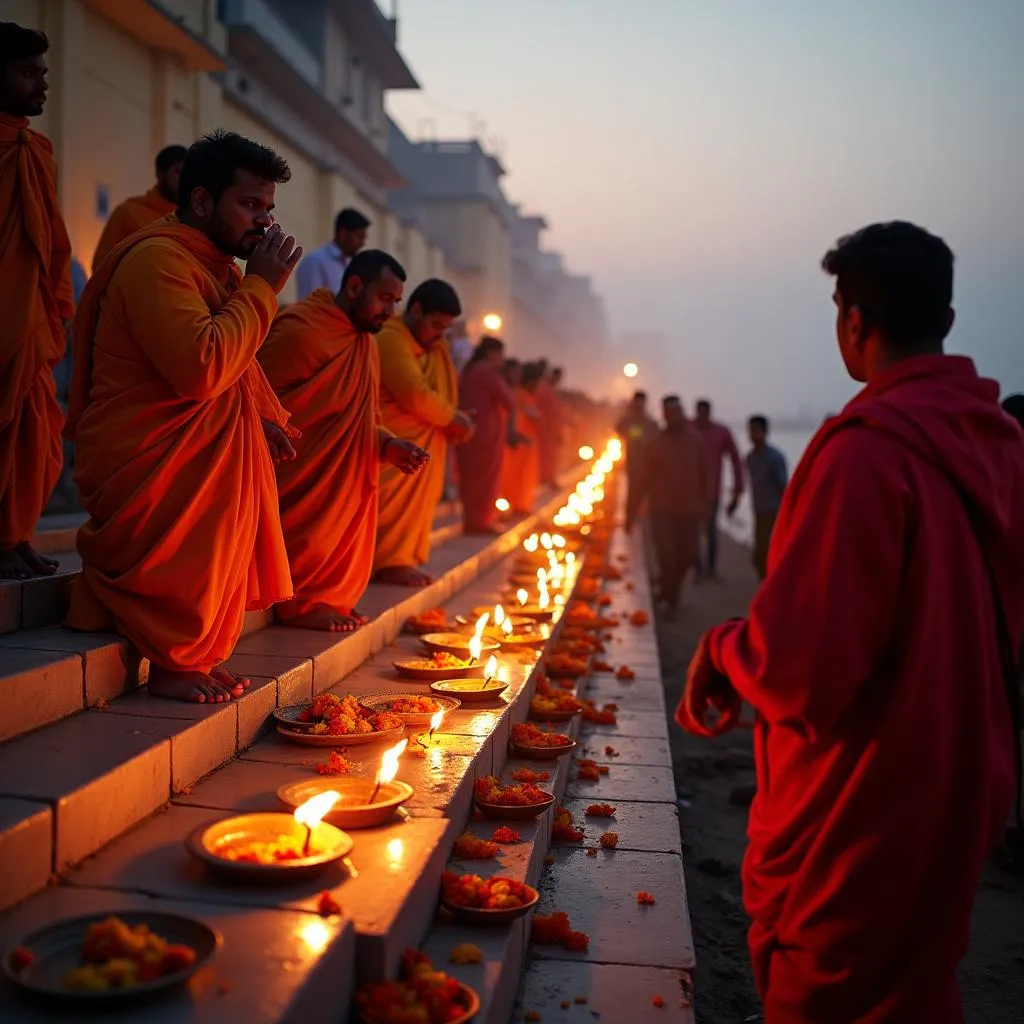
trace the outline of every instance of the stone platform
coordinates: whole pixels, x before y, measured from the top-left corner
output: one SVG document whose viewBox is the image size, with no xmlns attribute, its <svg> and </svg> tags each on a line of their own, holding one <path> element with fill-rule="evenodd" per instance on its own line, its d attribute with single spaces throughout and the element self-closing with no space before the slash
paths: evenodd
<svg viewBox="0 0 1024 1024">
<path fill-rule="evenodd" d="M 452 844 L 470 817 L 473 780 L 485 774 L 506 774 L 522 764 L 507 755 L 510 724 L 525 720 L 538 668 L 531 657 L 506 660 L 512 684 L 498 705 L 478 710 L 466 705 L 447 716 L 426 757 L 403 756 L 398 777 L 415 788 L 405 813 L 384 828 L 354 831 L 350 867 L 332 869 L 310 883 L 270 887 L 228 886 L 188 855 L 182 842 L 197 826 L 237 812 L 282 809 L 275 795 L 280 784 L 308 777 L 327 751 L 290 745 L 268 730 L 270 711 L 331 689 L 339 693 L 425 692 L 425 686 L 397 680 L 390 663 L 419 645 L 398 633 L 407 616 L 441 604 L 455 615 L 498 600 L 509 572 L 505 558 L 560 505 L 563 497 L 491 542 L 454 536 L 440 546 L 430 568 L 438 581 L 423 593 L 373 587 L 363 606 L 372 624 L 342 639 L 260 623 L 241 641 L 229 666 L 253 677 L 253 689 L 232 705 L 190 707 L 153 699 L 118 673 L 123 662 L 110 653 L 90 659 L 91 649 L 61 650 L 80 665 L 82 704 L 66 717 L 0 744 L 0 907 L 0 948 L 7 950 L 25 931 L 61 917 L 142 906 L 199 916 L 221 933 L 224 942 L 209 972 L 190 990 L 116 1016 L 134 1022 L 346 1022 L 356 984 L 395 976 L 403 949 L 417 946 L 479 993 L 483 1004 L 476 1021 L 501 1024 L 536 1009 L 547 1020 L 616 1020 L 626 997 L 639 1020 L 656 988 L 667 1004 L 652 1020 L 691 1021 L 688 1010 L 679 1006 L 693 963 L 689 929 L 653 626 L 618 628 L 607 658 L 636 668 L 637 680 L 623 684 L 603 675 L 579 685 L 598 700 L 620 704 L 620 727 L 587 727 L 578 754 L 602 760 L 614 745 L 609 773 L 597 785 L 577 781 L 573 758 L 534 767 L 553 771 L 548 787 L 583 821 L 582 808 L 595 799 L 616 802 L 620 847 L 592 858 L 580 849 L 549 847 L 553 810 L 531 824 L 513 823 L 523 838 L 491 861 L 451 862 Z M 589 954 L 563 954 L 556 947 L 537 947 L 524 975 L 530 919 L 499 928 L 472 928 L 440 919 L 436 907 L 441 873 L 447 867 L 460 872 L 509 875 L 541 888 L 541 912 L 560 906 L 592 937 Z M 618 536 L 611 551 L 627 556 L 623 579 L 606 587 L 619 614 L 650 606 L 643 560 Z M 27 1002 L 0 985 L 0 1020 L 54 1021 L 54 1008 Z M 451 948 L 472 941 L 484 951 L 483 964 L 454 967 L 446 962 Z M 359 774 L 373 776 L 381 747 L 350 747 Z M 343 912 L 325 919 L 317 913 L 318 895 L 329 890 Z M 552 986 L 590 1002 L 550 1009 Z M 646 888 L 660 896 L 655 907 L 637 907 L 634 888 Z M 51 626 L 39 643 L 83 641 Z M 472 822 L 473 832 L 485 839 L 498 823 Z M 111 693 L 88 702 L 91 659 L 96 693 Z M 33 640 L 23 630 L 9 635 L 2 644 Z"/>
</svg>

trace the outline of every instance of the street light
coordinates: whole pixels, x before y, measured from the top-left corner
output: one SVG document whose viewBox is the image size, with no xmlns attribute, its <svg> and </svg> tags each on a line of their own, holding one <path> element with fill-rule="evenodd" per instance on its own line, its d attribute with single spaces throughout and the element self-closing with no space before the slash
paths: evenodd
<svg viewBox="0 0 1024 1024">
<path fill-rule="evenodd" d="M 623 373 L 626 378 L 634 378 L 638 375 L 639 369 L 636 363 L 632 362 L 627 362 L 623 368 Z"/>
<path fill-rule="evenodd" d="M 483 326 L 487 331 L 496 332 L 501 329 L 503 322 L 502 317 L 495 313 L 487 313 L 482 319 Z"/>
</svg>

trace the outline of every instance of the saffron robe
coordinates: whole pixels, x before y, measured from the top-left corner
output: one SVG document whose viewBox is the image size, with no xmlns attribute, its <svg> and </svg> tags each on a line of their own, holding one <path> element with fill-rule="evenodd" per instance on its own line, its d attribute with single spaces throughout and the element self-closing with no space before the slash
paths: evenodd
<svg viewBox="0 0 1024 1024">
<path fill-rule="evenodd" d="M 506 439 L 508 416 L 515 412 L 515 397 L 498 367 L 482 361 L 468 365 L 460 380 L 460 408 L 474 413 L 476 428 L 473 438 L 456 448 L 459 495 L 463 510 L 464 525 L 467 532 L 489 528 L 495 516 L 495 502 L 499 496 Z"/>
<path fill-rule="evenodd" d="M 323 606 L 347 616 L 366 589 L 372 571 L 381 444 L 386 435 L 379 430 L 379 357 L 373 335 L 357 331 L 328 289 L 318 289 L 279 314 L 259 358 L 273 389 L 289 410 L 302 437 L 296 442 L 297 459 L 277 464 L 281 517 L 294 585 L 294 598 L 275 609 L 282 622 Z"/>
<path fill-rule="evenodd" d="M 265 608 L 292 594 L 278 509 L 274 470 L 262 423 L 265 418 L 284 427 L 288 420 L 255 359 L 277 309 L 277 297 L 263 278 L 246 276 L 203 233 L 169 219 L 135 234 L 113 250 L 86 287 L 75 318 L 74 361 L 66 436 L 77 443 L 76 480 L 89 520 L 79 531 L 77 544 L 84 566 L 73 586 L 68 625 L 80 629 L 117 628 L 152 662 L 170 670 L 208 671 L 229 656 L 241 632 L 245 610 Z"/>
<path fill-rule="evenodd" d="M 381 378 L 381 422 L 390 432 L 427 450 L 432 458 L 419 473 L 409 476 L 389 464 L 381 468 L 377 533 L 374 569 L 423 565 L 430 557 L 430 537 L 436 510 L 443 495 L 448 444 L 445 429 L 456 415 L 458 404 L 458 380 L 446 339 L 427 350 L 418 344 L 401 316 L 394 316 L 377 336 Z"/>
<path fill-rule="evenodd" d="M 150 190 L 141 195 L 130 197 L 120 204 L 111 212 L 98 241 L 93 258 L 92 267 L 94 273 L 102 260 L 119 244 L 137 231 L 152 224 L 174 212 L 175 204 L 167 200 L 160 192 L 157 186 L 153 186 Z"/>
<path fill-rule="evenodd" d="M 64 418 L 57 400 L 53 371 L 65 355 L 66 337 L 63 322 L 74 315 L 70 268 L 71 248 L 57 200 L 57 172 L 48 138 L 29 129 L 27 119 L 0 114 L 0 550 L 29 541 L 60 474 L 62 463 L 61 430 Z"/>
<path fill-rule="evenodd" d="M 952 1024 L 963 1020 L 954 972 L 968 945 L 971 908 L 984 857 L 1002 834 L 1013 798 L 1013 734 L 987 560 L 993 569 L 1016 653 L 1024 627 L 1024 449 L 1018 427 L 999 412 L 997 383 L 979 378 L 970 359 L 938 355 L 909 359 L 888 369 L 817 432 L 782 501 L 770 548 L 768 574 L 752 603 L 749 618 L 720 625 L 708 636 L 711 660 L 758 713 L 755 738 L 758 783 L 743 874 L 752 958 L 768 1024 L 812 1021 Z M 971 505 L 977 535 L 964 507 Z"/>
<path fill-rule="evenodd" d="M 542 483 L 554 482 L 562 463 L 562 453 L 565 425 L 565 412 L 562 400 L 554 386 L 545 379 L 538 386 L 536 393 L 536 402 L 542 416 L 540 438 L 540 478 Z"/>
<path fill-rule="evenodd" d="M 509 501 L 512 511 L 521 514 L 530 514 L 534 511 L 540 479 L 541 456 L 540 452 L 542 427 L 539 408 L 534 394 L 519 386 L 515 392 L 517 407 L 516 425 L 519 433 L 530 440 L 530 444 L 520 444 L 516 448 L 506 447 L 504 452 L 501 485 L 502 496 Z"/>
</svg>

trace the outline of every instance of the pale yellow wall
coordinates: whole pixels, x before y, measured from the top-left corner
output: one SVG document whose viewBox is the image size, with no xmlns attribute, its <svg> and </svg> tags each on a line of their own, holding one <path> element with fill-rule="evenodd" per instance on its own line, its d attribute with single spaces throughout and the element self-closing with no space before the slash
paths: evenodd
<svg viewBox="0 0 1024 1024">
<path fill-rule="evenodd" d="M 291 171 L 291 181 L 277 188 L 275 217 L 285 230 L 294 236 L 307 252 L 322 243 L 318 199 L 319 172 L 311 162 L 274 133 L 228 100 L 224 105 L 223 126 L 272 148 L 287 160 Z M 295 276 L 280 295 L 283 302 L 295 301 Z"/>
<path fill-rule="evenodd" d="M 402 261 L 407 273 L 410 291 L 423 281 L 432 276 L 430 272 L 429 257 L 429 246 L 423 233 L 410 225 L 404 228 L 404 255 Z"/>
</svg>

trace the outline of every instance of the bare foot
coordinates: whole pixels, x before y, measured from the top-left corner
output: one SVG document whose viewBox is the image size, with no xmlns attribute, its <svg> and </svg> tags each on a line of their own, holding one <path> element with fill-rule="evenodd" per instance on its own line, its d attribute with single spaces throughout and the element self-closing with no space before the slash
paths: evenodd
<svg viewBox="0 0 1024 1024">
<path fill-rule="evenodd" d="M 32 578 L 33 572 L 29 567 L 19 556 L 13 548 L 0 551 L 0 580 L 22 580 Z"/>
<path fill-rule="evenodd" d="M 231 690 L 232 698 L 236 699 L 242 695 L 244 691 L 251 686 L 251 680 L 245 677 L 237 675 L 231 672 L 222 666 L 216 666 L 211 670 L 210 675 L 214 680 L 226 686 Z"/>
<path fill-rule="evenodd" d="M 244 684 L 229 673 L 222 669 L 214 669 L 211 674 L 194 671 L 173 671 L 151 664 L 148 684 L 148 690 L 152 695 L 169 699 L 197 703 L 224 703 L 241 696 L 248 681 Z M 213 673 L 219 673 L 228 680 L 215 678 Z"/>
<path fill-rule="evenodd" d="M 344 633 L 353 632 L 370 621 L 354 609 L 350 614 L 346 615 L 326 606 L 319 606 L 306 613 L 284 620 L 284 624 L 292 627 Z"/>
<path fill-rule="evenodd" d="M 26 541 L 16 546 L 15 552 L 29 568 L 33 574 L 46 576 L 53 575 L 59 567 L 58 561 L 42 554 L 37 551 Z"/>
<path fill-rule="evenodd" d="M 414 588 L 421 588 L 433 583 L 433 578 L 421 572 L 417 568 L 406 566 L 385 567 L 378 571 L 375 577 L 377 582 Z"/>
</svg>

